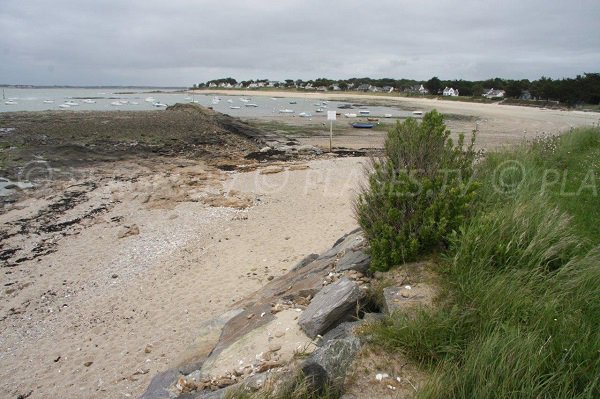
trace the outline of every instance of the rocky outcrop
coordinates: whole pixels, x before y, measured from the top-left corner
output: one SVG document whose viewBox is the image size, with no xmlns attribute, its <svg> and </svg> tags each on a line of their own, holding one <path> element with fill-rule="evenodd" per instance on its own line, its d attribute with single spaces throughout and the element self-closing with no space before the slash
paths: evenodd
<svg viewBox="0 0 600 399">
<path fill-rule="evenodd" d="M 357 229 L 339 239 L 332 248 L 320 256 L 312 254 L 303 259 L 294 269 L 284 276 L 274 279 L 256 293 L 233 305 L 233 310 L 203 326 L 195 342 L 178 366 L 155 377 L 142 398 L 147 399 L 170 398 L 220 398 L 229 390 L 256 390 L 273 380 L 293 381 L 299 370 L 294 367 L 294 359 L 315 353 L 311 358 L 315 367 L 324 368 L 327 381 L 335 381 L 340 376 L 332 372 L 340 368 L 326 359 L 340 349 L 345 356 L 355 352 L 357 340 L 348 340 L 345 334 L 336 334 L 333 342 L 312 339 L 357 314 L 356 307 L 364 296 L 366 288 L 364 274 L 350 269 L 336 271 L 336 267 L 345 256 L 344 264 L 356 264 L 366 261 L 356 253 L 364 246 L 365 240 Z M 346 357 L 336 355 L 341 361 Z"/>
<path fill-rule="evenodd" d="M 350 335 L 343 338 L 330 340 L 314 352 L 311 357 L 301 364 L 301 369 L 313 391 L 322 391 L 326 386 L 335 391 L 341 390 L 348 369 L 361 346 L 360 340 L 356 336 Z"/>
<path fill-rule="evenodd" d="M 302 329 L 309 337 L 313 338 L 324 333 L 338 323 L 345 320 L 354 313 L 356 315 L 360 301 L 365 295 L 364 291 L 360 289 L 357 283 L 345 277 L 329 285 L 324 288 L 316 295 L 307 308 L 301 315 L 299 319 L 299 324 Z"/>
</svg>

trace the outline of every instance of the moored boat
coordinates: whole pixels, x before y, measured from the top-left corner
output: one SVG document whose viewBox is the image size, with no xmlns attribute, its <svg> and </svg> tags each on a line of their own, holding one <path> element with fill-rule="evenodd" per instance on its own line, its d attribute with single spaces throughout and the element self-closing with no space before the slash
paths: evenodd
<svg viewBox="0 0 600 399">
<path fill-rule="evenodd" d="M 353 123 L 350 125 L 354 128 L 373 128 L 375 125 L 375 123 L 369 123 L 359 122 L 355 122 L 357 123 Z"/>
</svg>

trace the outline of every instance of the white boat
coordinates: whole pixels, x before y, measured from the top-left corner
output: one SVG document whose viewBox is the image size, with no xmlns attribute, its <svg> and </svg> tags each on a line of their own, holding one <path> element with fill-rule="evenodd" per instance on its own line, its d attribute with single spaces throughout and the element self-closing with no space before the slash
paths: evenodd
<svg viewBox="0 0 600 399">
<path fill-rule="evenodd" d="M 357 114 L 355 113 L 346 113 L 343 115 L 347 118 L 356 118 L 357 116 Z"/>
<path fill-rule="evenodd" d="M 297 104 L 297 101 L 290 101 L 289 104 Z"/>
<path fill-rule="evenodd" d="M 325 111 L 321 108 L 318 108 L 314 111 L 320 113 Z"/>
<path fill-rule="evenodd" d="M 240 98 L 239 100 L 242 102 L 248 103 L 250 100 L 246 98 Z"/>
<path fill-rule="evenodd" d="M 220 98 L 216 97 L 215 96 L 212 100 L 212 104 L 219 104 L 220 100 Z"/>
<path fill-rule="evenodd" d="M 114 101 L 110 103 L 110 105 L 115 106 L 123 106 L 123 104 L 119 101 Z"/>
<path fill-rule="evenodd" d="M 75 106 L 79 106 L 79 104 L 78 103 L 71 100 L 64 102 L 64 105 L 67 105 L 71 107 Z"/>
<path fill-rule="evenodd" d="M 162 103 L 158 102 L 154 102 L 153 105 L 155 107 L 167 107 L 167 104 Z"/>
<path fill-rule="evenodd" d="M 228 99 L 227 102 L 229 103 L 233 103 L 233 100 L 232 99 Z"/>
<path fill-rule="evenodd" d="M 359 110 L 359 114 L 362 115 L 370 115 L 370 111 L 368 110 Z"/>
<path fill-rule="evenodd" d="M 88 104 L 92 104 L 96 103 L 96 101 L 91 99 L 86 99 L 82 100 L 82 102 Z"/>
<path fill-rule="evenodd" d="M 247 107 L 258 107 L 258 105 L 253 103 L 248 103 L 244 105 Z"/>
<path fill-rule="evenodd" d="M 242 107 L 238 106 L 231 106 L 228 108 L 233 109 L 239 109 Z"/>
<path fill-rule="evenodd" d="M 412 114 L 416 116 L 421 116 L 423 115 L 423 111 L 413 111 Z"/>
<path fill-rule="evenodd" d="M 391 114 L 387 113 L 389 114 L 384 114 L 384 117 L 387 118 L 391 118 L 392 116 L 392 114 Z"/>
<path fill-rule="evenodd" d="M 277 98 L 273 97 L 271 97 L 271 100 L 276 101 L 277 101 Z"/>
<path fill-rule="evenodd" d="M 71 106 L 67 104 L 61 104 L 60 103 L 59 108 L 66 109 L 70 108 Z"/>
<path fill-rule="evenodd" d="M 312 117 L 312 114 L 308 112 L 302 112 L 298 114 L 298 116 L 303 117 Z"/>
<path fill-rule="evenodd" d="M 43 103 L 47 104 L 51 104 L 54 103 L 54 100 L 44 100 Z"/>
<path fill-rule="evenodd" d="M 312 105 L 319 107 L 323 104 L 320 103 L 315 103 Z"/>
<path fill-rule="evenodd" d="M 154 97 L 146 97 L 144 101 L 153 103 L 157 101 L 156 100 Z"/>
<path fill-rule="evenodd" d="M 281 109 L 280 108 L 279 113 L 294 113 L 294 110 L 290 109 Z"/>
<path fill-rule="evenodd" d="M 17 105 L 18 103 L 16 101 L 12 100 L 7 100 L 6 102 L 5 100 L 5 105 Z"/>
<path fill-rule="evenodd" d="M 183 98 L 185 99 L 183 100 L 192 100 L 192 98 L 188 96 Z"/>
<path fill-rule="evenodd" d="M 119 100 L 120 103 L 124 105 L 129 103 L 129 101 L 127 100 Z"/>
<path fill-rule="evenodd" d="M 132 105 L 137 105 L 140 103 L 136 102 L 133 101 L 129 103 Z"/>
</svg>

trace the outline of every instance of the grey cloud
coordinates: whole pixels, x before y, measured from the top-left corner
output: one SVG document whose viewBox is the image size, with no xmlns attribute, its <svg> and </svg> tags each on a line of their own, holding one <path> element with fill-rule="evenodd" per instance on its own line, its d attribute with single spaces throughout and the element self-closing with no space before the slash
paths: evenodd
<svg viewBox="0 0 600 399">
<path fill-rule="evenodd" d="M 485 0 L 357 1 L 282 0 L 278 1 L 163 1 L 151 0 L 86 2 L 71 0 L 3 0 L 0 4 L 0 82 L 44 84 L 139 84 L 184 85 L 230 75 L 240 79 L 267 77 L 272 79 L 364 76 L 427 79 L 434 75 L 444 78 L 480 79 L 498 76 L 517 78 L 560 77 L 595 71 L 600 63 L 600 38 L 596 27 L 600 14 L 600 2 L 589 0 L 572 1 L 560 0 L 507 0 L 500 2 Z"/>
</svg>

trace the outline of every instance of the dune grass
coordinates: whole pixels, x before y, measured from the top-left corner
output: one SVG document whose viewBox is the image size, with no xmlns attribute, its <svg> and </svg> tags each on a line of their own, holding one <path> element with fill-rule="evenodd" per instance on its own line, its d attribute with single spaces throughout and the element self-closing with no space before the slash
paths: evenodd
<svg viewBox="0 0 600 399">
<path fill-rule="evenodd" d="M 581 129 L 556 138 L 545 138 L 515 149 L 490 154 L 478 165 L 475 176 L 480 185 L 475 213 L 452 238 L 441 273 L 446 285 L 438 306 L 432 310 L 423 310 L 415 316 L 393 315 L 371 331 L 375 341 L 387 348 L 404 352 L 431 372 L 431 380 L 417 395 L 422 398 L 599 398 L 600 394 L 600 206 L 596 184 L 600 183 L 600 129 Z"/>
</svg>

